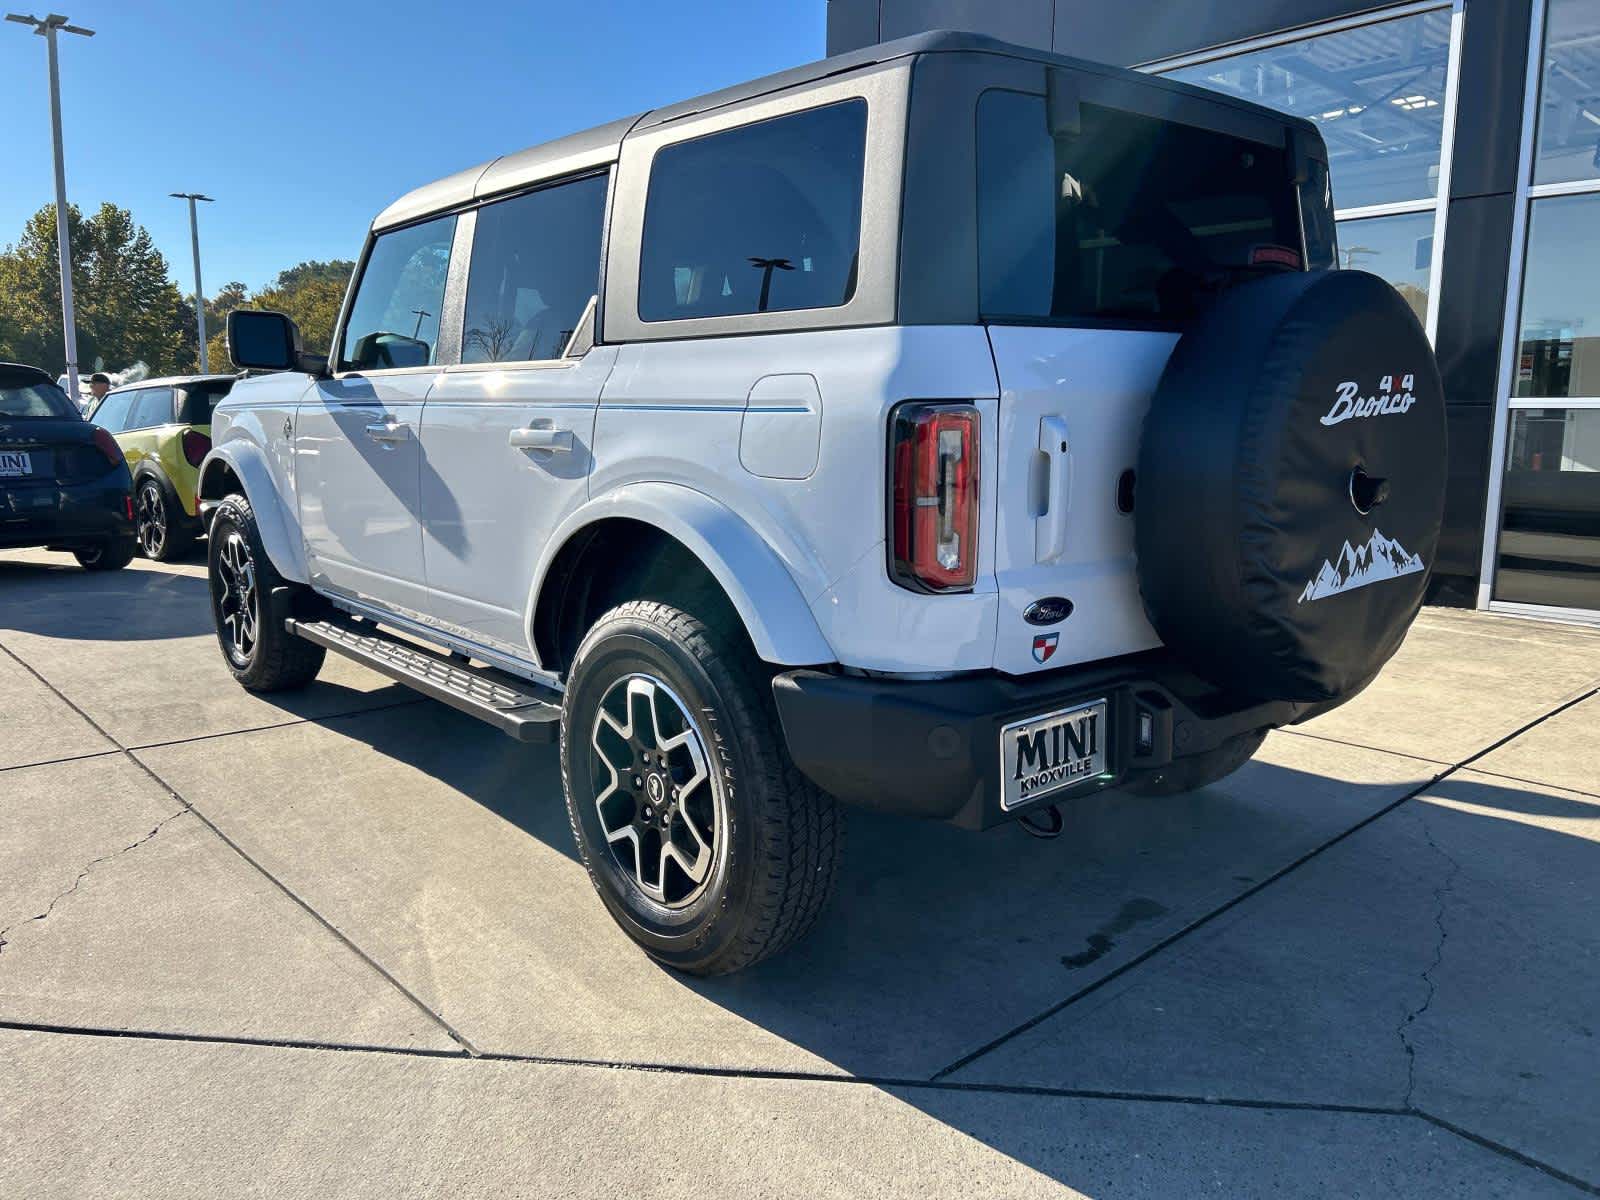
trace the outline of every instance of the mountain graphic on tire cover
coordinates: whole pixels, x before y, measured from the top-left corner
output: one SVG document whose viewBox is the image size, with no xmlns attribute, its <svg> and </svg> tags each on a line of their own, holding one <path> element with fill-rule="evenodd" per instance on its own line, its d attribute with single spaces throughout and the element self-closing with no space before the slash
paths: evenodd
<svg viewBox="0 0 1600 1200">
<path fill-rule="evenodd" d="M 1424 570 L 1424 565 L 1420 557 L 1405 550 L 1401 544 L 1375 529 L 1368 541 L 1359 548 L 1354 548 L 1346 540 L 1336 562 L 1325 560 L 1315 578 L 1307 583 L 1298 603 L 1319 599 Z"/>
</svg>

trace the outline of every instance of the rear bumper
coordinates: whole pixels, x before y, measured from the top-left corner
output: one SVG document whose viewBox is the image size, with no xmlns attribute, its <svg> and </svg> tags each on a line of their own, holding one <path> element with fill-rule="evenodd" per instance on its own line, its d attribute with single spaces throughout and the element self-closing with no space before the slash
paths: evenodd
<svg viewBox="0 0 1600 1200">
<path fill-rule="evenodd" d="M 1212 750 L 1235 735 L 1295 721 L 1309 706 L 1285 702 L 1248 704 L 1220 695 L 1158 652 L 1025 678 L 986 673 L 943 680 L 915 681 L 840 675 L 805 669 L 786 672 L 774 678 L 774 693 L 791 758 L 818 786 L 847 802 L 887 812 L 941 819 L 971 829 L 987 828 L 1035 808 L 1129 782 L 1182 758 Z M 1107 701 L 1107 761 L 1104 773 L 1005 810 L 1001 806 L 1000 730 L 1009 723 L 1100 699 Z"/>
<path fill-rule="evenodd" d="M 0 487 L 0 549 L 42 546 L 71 550 L 119 541 L 133 542 L 137 533 L 129 514 L 129 476 L 125 467 L 89 482 L 69 485 Z"/>
</svg>

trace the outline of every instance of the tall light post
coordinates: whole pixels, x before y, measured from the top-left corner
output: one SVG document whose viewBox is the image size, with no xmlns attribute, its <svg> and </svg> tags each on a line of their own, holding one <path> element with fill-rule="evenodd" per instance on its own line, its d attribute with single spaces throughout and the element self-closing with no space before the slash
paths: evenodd
<svg viewBox="0 0 1600 1200">
<path fill-rule="evenodd" d="M 68 24 L 68 17 L 52 13 L 41 19 L 31 15 L 11 13 L 6 16 L 7 21 L 33 26 L 34 33 L 46 38 L 51 107 L 56 203 L 58 254 L 60 262 L 65 354 L 70 397 L 79 404 L 79 385 L 64 168 L 56 36 L 58 31 L 90 37 L 94 36 L 94 31 Z"/>
<path fill-rule="evenodd" d="M 209 370 L 203 286 L 201 280 L 200 256 L 198 238 L 196 201 L 214 202 L 211 197 L 196 193 L 171 193 L 172 198 L 187 199 L 189 208 L 195 282 L 194 300 L 197 322 L 199 345 L 199 369 L 201 374 L 208 374 Z"/>
</svg>

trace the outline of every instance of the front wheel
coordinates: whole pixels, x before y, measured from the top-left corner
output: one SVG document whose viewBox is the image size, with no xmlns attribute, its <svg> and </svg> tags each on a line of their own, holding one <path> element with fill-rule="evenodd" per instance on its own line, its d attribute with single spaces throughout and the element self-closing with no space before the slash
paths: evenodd
<svg viewBox="0 0 1600 1200">
<path fill-rule="evenodd" d="M 659 962 L 703 977 L 738 971 L 787 947 L 812 925 L 831 892 L 842 843 L 837 804 L 803 777 L 787 755 L 766 672 L 740 637 L 721 634 L 689 613 L 657 601 L 632 601 L 610 611 L 589 631 L 575 657 L 564 702 L 560 755 L 569 818 L 583 862 L 609 913 L 626 933 Z"/>
<path fill-rule="evenodd" d="M 212 610 L 219 644 L 230 672 L 248 691 L 267 692 L 302 687 L 315 677 L 325 657 L 325 649 L 290 633 L 269 611 L 269 597 L 276 588 L 288 586 L 264 552 L 250 503 L 243 495 L 230 495 L 217 505 L 208 546 L 208 576 Z"/>
</svg>

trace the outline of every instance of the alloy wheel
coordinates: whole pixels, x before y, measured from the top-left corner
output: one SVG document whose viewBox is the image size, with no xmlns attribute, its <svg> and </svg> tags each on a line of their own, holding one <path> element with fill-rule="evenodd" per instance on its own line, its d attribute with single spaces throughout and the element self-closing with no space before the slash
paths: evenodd
<svg viewBox="0 0 1600 1200">
<path fill-rule="evenodd" d="M 595 805 L 602 832 L 618 869 L 650 899 L 669 908 L 683 908 L 702 896 L 709 884 L 718 853 L 726 839 L 726 806 L 721 783 L 712 773 L 706 743 L 686 705 L 663 681 L 637 672 L 614 681 L 601 698 L 590 735 L 599 779 Z"/>
<path fill-rule="evenodd" d="M 154 481 L 148 480 L 140 487 L 136 509 L 137 534 L 142 549 L 147 558 L 157 559 L 164 549 L 167 537 L 165 506 L 160 487 Z"/>
<path fill-rule="evenodd" d="M 226 635 L 226 648 L 231 659 L 241 668 L 248 666 L 256 645 L 259 610 L 255 568 L 250 550 L 242 534 L 236 529 L 229 529 L 218 554 L 217 579 L 222 587 L 217 597 L 219 625 Z"/>
</svg>

